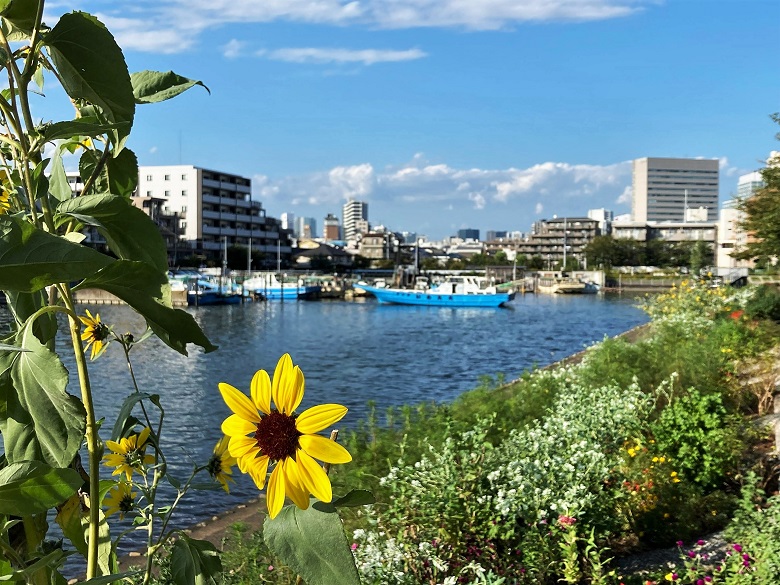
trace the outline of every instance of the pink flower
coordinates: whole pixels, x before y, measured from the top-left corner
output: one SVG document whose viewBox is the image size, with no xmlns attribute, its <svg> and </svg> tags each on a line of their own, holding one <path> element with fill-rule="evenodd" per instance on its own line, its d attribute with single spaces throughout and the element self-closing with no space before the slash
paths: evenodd
<svg viewBox="0 0 780 585">
<path fill-rule="evenodd" d="M 352 543 L 351 548 L 352 551 L 354 551 L 358 549 L 358 544 L 356 543 Z"/>
<path fill-rule="evenodd" d="M 273 571 L 274 570 L 274 566 L 273 565 L 269 565 L 268 568 L 269 571 Z"/>
<path fill-rule="evenodd" d="M 574 525 L 576 521 L 576 518 L 569 516 L 565 515 L 561 515 L 558 519 L 558 523 L 564 528 L 568 528 Z"/>
<path fill-rule="evenodd" d="M 731 546 L 737 553 L 742 552 L 742 546 L 739 544 L 735 544 Z"/>
<path fill-rule="evenodd" d="M 684 544 L 685 543 L 681 540 L 678 540 L 676 543 L 676 544 L 678 547 L 682 547 Z"/>
</svg>

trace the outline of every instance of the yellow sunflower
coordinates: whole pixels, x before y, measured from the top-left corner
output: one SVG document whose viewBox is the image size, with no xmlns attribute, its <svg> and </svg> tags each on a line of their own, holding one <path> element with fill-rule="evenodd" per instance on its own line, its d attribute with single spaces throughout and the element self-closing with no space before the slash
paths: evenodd
<svg viewBox="0 0 780 585">
<path fill-rule="evenodd" d="M 224 400 L 233 413 L 222 424 L 222 432 L 229 437 L 229 452 L 236 459 L 240 470 L 250 475 L 259 489 L 263 489 L 269 465 L 275 464 L 269 479 L 266 499 L 269 516 L 273 518 L 280 512 L 286 495 L 302 510 L 309 506 L 309 493 L 324 502 L 332 501 L 332 488 L 327 475 L 315 459 L 328 463 L 346 463 L 353 459 L 346 449 L 331 439 L 316 434 L 339 420 L 347 413 L 347 408 L 337 404 L 318 405 L 304 411 L 298 415 L 294 414 L 304 395 L 304 377 L 299 367 L 293 365 L 291 357 L 287 353 L 280 358 L 273 376 L 273 385 L 266 370 L 258 370 L 251 381 L 251 399 L 229 384 L 219 383 L 219 389 Z"/>
<path fill-rule="evenodd" d="M 5 190 L 3 188 L 0 192 L 0 214 L 7 213 L 10 209 L 10 198 L 9 193 Z"/>
<path fill-rule="evenodd" d="M 223 436 L 217 443 L 207 466 L 207 470 L 212 477 L 222 485 L 224 490 L 229 493 L 228 481 L 234 481 L 232 477 L 232 466 L 236 464 L 236 460 L 228 451 L 229 437 Z"/>
<path fill-rule="evenodd" d="M 101 322 L 99 314 L 97 314 L 93 317 L 89 310 L 86 310 L 87 317 L 79 317 L 79 320 L 87 327 L 81 336 L 82 341 L 87 341 L 86 350 L 92 345 L 90 359 L 93 360 L 99 356 L 108 344 L 108 340 L 110 333 L 110 328 Z"/>
<path fill-rule="evenodd" d="M 125 514 L 133 510 L 135 499 L 138 494 L 131 491 L 132 485 L 124 481 L 120 481 L 109 490 L 103 503 L 107 506 L 105 514 L 107 516 L 118 512 L 121 520 Z"/>
<path fill-rule="evenodd" d="M 117 475 L 124 472 L 129 483 L 134 470 L 143 475 L 143 466 L 153 464 L 154 462 L 154 456 L 145 454 L 147 442 L 151 429 L 145 426 L 139 434 L 134 434 L 126 438 L 121 438 L 118 443 L 110 440 L 106 441 L 106 446 L 113 452 L 103 457 L 104 465 L 116 468 L 111 475 Z"/>
</svg>

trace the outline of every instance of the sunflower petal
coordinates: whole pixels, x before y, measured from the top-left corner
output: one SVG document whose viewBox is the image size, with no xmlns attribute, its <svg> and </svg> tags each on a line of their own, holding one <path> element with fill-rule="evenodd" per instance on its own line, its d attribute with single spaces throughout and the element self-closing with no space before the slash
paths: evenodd
<svg viewBox="0 0 780 585">
<path fill-rule="evenodd" d="M 328 463 L 339 464 L 351 462 L 352 458 L 350 454 L 344 447 L 332 440 L 318 435 L 307 434 L 299 437 L 299 445 L 307 454 L 316 459 Z"/>
<path fill-rule="evenodd" d="M 262 490 L 265 484 L 268 470 L 269 460 L 268 456 L 259 456 L 250 460 L 247 458 L 248 466 L 247 472 L 253 480 L 258 489 Z"/>
<path fill-rule="evenodd" d="M 232 414 L 224 420 L 221 426 L 221 429 L 224 434 L 231 437 L 248 435 L 256 432 L 257 428 L 257 424 L 251 422 L 236 414 Z"/>
<path fill-rule="evenodd" d="M 271 382 L 268 373 L 264 370 L 258 370 L 254 375 L 250 385 L 250 390 L 252 399 L 257 409 L 266 414 L 270 414 L 271 410 Z"/>
<path fill-rule="evenodd" d="M 223 383 L 219 383 L 218 387 L 225 403 L 234 413 L 248 421 L 257 423 L 261 420 L 259 415 L 251 400 L 244 394 L 229 384 Z"/>
<path fill-rule="evenodd" d="M 144 427 L 140 433 L 137 440 L 137 444 L 138 448 L 144 446 L 151 432 L 151 427 Z"/>
<path fill-rule="evenodd" d="M 327 475 L 314 459 L 313 459 L 302 450 L 298 450 L 296 456 L 298 473 L 301 479 L 302 487 L 307 490 L 320 500 L 324 502 L 331 502 L 332 498 L 332 491 L 331 484 Z"/>
<path fill-rule="evenodd" d="M 127 453 L 121 444 L 110 440 L 108 440 L 104 443 L 106 447 L 118 454 Z"/>
<path fill-rule="evenodd" d="M 347 413 L 348 409 L 342 405 L 334 404 L 324 404 L 312 407 L 301 413 L 296 420 L 296 427 L 298 431 L 304 434 L 310 434 L 319 432 L 341 419 Z"/>
<path fill-rule="evenodd" d="M 286 492 L 288 496 L 298 508 L 306 510 L 309 506 L 309 494 L 301 485 L 300 476 L 297 468 L 297 464 L 294 459 L 290 458 L 285 461 L 284 471 L 286 484 Z"/>
<path fill-rule="evenodd" d="M 287 403 L 287 390 L 292 372 L 293 368 L 293 364 L 290 355 L 286 353 L 280 357 L 274 372 L 272 384 L 272 396 L 275 407 L 281 412 L 285 412 L 284 407 Z"/>
<path fill-rule="evenodd" d="M 266 497 L 266 504 L 270 518 L 275 518 L 283 507 L 285 494 L 284 460 L 280 460 L 276 465 L 268 481 L 268 487 Z"/>
<path fill-rule="evenodd" d="M 228 448 L 231 455 L 237 459 L 239 468 L 242 472 L 246 472 L 246 467 L 243 461 L 247 458 L 254 458 L 259 451 L 256 440 L 254 438 L 242 436 L 235 436 L 230 438 L 230 442 Z"/>
<path fill-rule="evenodd" d="M 294 412 L 300 404 L 304 396 L 305 380 L 303 373 L 299 366 L 295 366 L 293 372 L 294 373 L 287 396 L 288 402 L 287 406 L 288 410 L 286 411 L 289 415 Z"/>
</svg>

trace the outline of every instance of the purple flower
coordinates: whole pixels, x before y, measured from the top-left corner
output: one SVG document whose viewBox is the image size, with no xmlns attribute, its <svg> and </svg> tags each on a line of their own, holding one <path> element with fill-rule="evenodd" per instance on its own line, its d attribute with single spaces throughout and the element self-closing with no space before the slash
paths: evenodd
<svg viewBox="0 0 780 585">
<path fill-rule="evenodd" d="M 743 560 L 748 561 L 750 560 L 750 558 L 749 554 L 745 553 L 742 556 Z"/>
<path fill-rule="evenodd" d="M 691 550 L 687 553 L 690 558 L 694 558 L 696 557 L 696 553 L 692 550 Z"/>
<path fill-rule="evenodd" d="M 678 547 L 682 547 L 684 544 L 685 543 L 681 540 L 678 540 L 676 543 L 676 544 Z"/>
<path fill-rule="evenodd" d="M 705 543 L 705 541 L 700 539 L 696 543 L 697 546 L 703 546 Z"/>
<path fill-rule="evenodd" d="M 742 546 L 739 544 L 735 544 L 731 547 L 737 552 L 742 552 Z"/>
<path fill-rule="evenodd" d="M 744 560 L 742 564 L 746 567 L 750 567 L 750 561 L 748 560 Z"/>
<path fill-rule="evenodd" d="M 709 583 L 710 582 L 713 580 L 711 576 L 707 575 L 704 578 L 705 582 Z"/>
<path fill-rule="evenodd" d="M 697 585 L 705 585 L 705 583 L 704 579 L 697 579 L 696 584 Z"/>
</svg>

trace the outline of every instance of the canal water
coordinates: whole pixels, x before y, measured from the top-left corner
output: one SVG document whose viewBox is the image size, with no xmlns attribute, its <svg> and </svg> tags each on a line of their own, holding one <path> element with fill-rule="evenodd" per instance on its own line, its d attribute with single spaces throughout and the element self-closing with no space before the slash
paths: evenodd
<svg viewBox="0 0 780 585">
<path fill-rule="evenodd" d="M 220 435 L 220 423 L 229 413 L 217 389 L 218 382 L 228 382 L 247 393 L 253 373 L 262 367 L 271 373 L 280 355 L 288 351 L 306 375 L 306 392 L 301 408 L 327 402 L 341 403 L 350 409 L 340 428 L 356 427 L 366 415 L 368 401 L 373 401 L 380 413 L 393 405 L 451 401 L 461 393 L 477 386 L 482 376 L 501 373 L 510 381 L 534 366 L 544 366 L 576 352 L 606 336 L 614 336 L 648 320 L 632 298 L 604 294 L 579 296 L 539 295 L 518 296 L 507 308 L 494 309 L 442 308 L 378 305 L 375 301 L 270 302 L 188 309 L 219 350 L 208 355 L 192 345 L 188 358 L 177 353 L 152 337 L 130 352 L 141 391 L 159 394 L 167 415 L 162 440 L 174 473 L 184 477 L 193 461 L 205 462 Z M 121 348 L 110 346 L 103 356 L 90 365 L 97 417 L 105 419 L 104 429 L 110 429 L 124 399 L 133 389 Z M 177 517 L 178 526 L 189 526 L 255 496 L 257 491 L 248 479 L 240 477 L 229 495 L 221 491 L 190 492 Z M 125 306 L 87 306 L 118 333 L 132 332 L 138 338 L 144 331 L 143 320 Z M 59 348 L 69 371 L 75 372 L 64 332 Z M 73 373 L 70 392 L 79 394 Z M 0 311 L 0 330 L 9 318 Z"/>
</svg>

